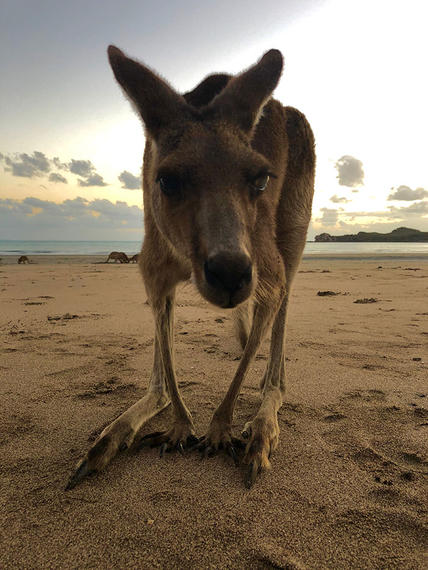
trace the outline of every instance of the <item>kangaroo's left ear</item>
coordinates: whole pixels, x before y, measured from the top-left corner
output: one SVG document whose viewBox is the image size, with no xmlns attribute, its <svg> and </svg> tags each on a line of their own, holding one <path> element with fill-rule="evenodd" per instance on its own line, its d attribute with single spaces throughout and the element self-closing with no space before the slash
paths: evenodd
<svg viewBox="0 0 428 570">
<path fill-rule="evenodd" d="M 219 116 L 230 123 L 235 124 L 246 133 L 250 133 L 260 117 L 261 111 L 279 82 L 283 66 L 283 58 L 280 51 L 272 49 L 263 56 L 258 63 L 233 78 L 207 108 L 207 112 Z"/>
<path fill-rule="evenodd" d="M 136 107 L 140 114 L 149 133 L 156 139 L 164 128 L 183 113 L 187 112 L 189 107 L 184 98 L 180 95 L 162 79 L 158 75 L 142 64 L 128 57 L 117 47 L 110 45 L 108 49 L 109 61 L 118 82 Z"/>
</svg>

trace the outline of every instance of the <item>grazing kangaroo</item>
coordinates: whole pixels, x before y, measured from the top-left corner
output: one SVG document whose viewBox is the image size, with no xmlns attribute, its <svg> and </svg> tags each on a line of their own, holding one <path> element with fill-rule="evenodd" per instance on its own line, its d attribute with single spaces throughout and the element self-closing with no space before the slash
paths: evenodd
<svg viewBox="0 0 428 570">
<path fill-rule="evenodd" d="M 108 263 L 110 259 L 114 260 L 116 264 L 118 261 L 122 264 L 123 263 L 129 263 L 129 259 L 125 252 L 117 252 L 115 251 L 110 253 L 105 263 Z"/>
<path fill-rule="evenodd" d="M 245 447 L 243 462 L 246 467 L 245 483 L 250 488 L 260 471 L 270 467 L 269 457 L 278 445 L 279 429 L 277 414 L 282 404 L 285 390 L 285 325 L 291 286 L 304 248 L 312 205 L 315 159 L 313 133 L 303 114 L 293 108 L 283 106 L 271 97 L 281 75 L 283 61 L 280 51 L 270 50 L 253 66 L 237 76 L 211 75 L 190 92 L 180 95 L 148 68 L 124 55 L 117 47 L 109 46 L 108 55 L 115 77 L 142 117 L 146 131 L 143 176 L 145 238 L 139 262 L 155 323 L 154 364 L 147 393 L 105 429 L 79 465 L 67 485 L 70 489 L 87 474 L 101 469 L 120 451 L 129 447 L 141 426 L 172 402 L 173 423 L 167 430 L 142 437 L 142 445 L 160 445 L 161 456 L 165 450 L 197 447 L 206 457 L 223 448 L 237 462 L 237 448 Z M 214 414 L 206 435 L 197 440 L 191 415 L 179 392 L 173 365 L 173 321 L 175 290 L 178 283 L 192 277 L 203 298 L 222 308 L 236 308 L 237 331 L 243 348 L 243 354 L 229 389 Z M 242 433 L 246 443 L 232 436 L 233 411 L 248 368 L 271 324 L 272 328 L 269 360 L 261 384 L 261 405 L 253 420 L 247 422 Z"/>
</svg>

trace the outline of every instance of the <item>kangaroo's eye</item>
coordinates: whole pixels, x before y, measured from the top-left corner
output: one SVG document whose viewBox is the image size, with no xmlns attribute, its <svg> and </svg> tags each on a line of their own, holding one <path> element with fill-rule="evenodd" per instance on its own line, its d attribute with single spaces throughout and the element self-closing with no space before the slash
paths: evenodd
<svg viewBox="0 0 428 570">
<path fill-rule="evenodd" d="M 252 181 L 252 185 L 255 190 L 259 192 L 262 192 L 266 187 L 268 183 L 269 179 L 269 175 L 265 174 L 261 175 L 260 175 Z"/>
<path fill-rule="evenodd" d="M 181 188 L 181 181 L 177 176 L 173 175 L 163 175 L 157 178 L 157 182 L 158 182 L 161 190 L 166 196 L 171 197 L 176 197 L 180 194 Z"/>
</svg>

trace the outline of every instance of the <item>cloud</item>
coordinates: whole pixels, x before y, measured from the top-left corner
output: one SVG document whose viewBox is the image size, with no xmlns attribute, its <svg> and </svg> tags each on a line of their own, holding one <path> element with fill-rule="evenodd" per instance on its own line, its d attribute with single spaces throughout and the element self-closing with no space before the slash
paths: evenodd
<svg viewBox="0 0 428 570">
<path fill-rule="evenodd" d="M 90 175 L 85 179 L 78 179 L 78 182 L 79 186 L 85 187 L 94 186 L 102 187 L 107 186 L 107 183 L 104 181 L 102 175 L 101 177 L 98 173 L 94 173 Z"/>
<path fill-rule="evenodd" d="M 88 200 L 82 197 L 71 199 L 58 203 L 33 197 L 28 197 L 23 200 L 0 199 L 0 238 L 7 239 L 111 239 L 138 239 L 142 238 L 143 218 L 142 209 L 136 206 L 130 206 L 122 201 L 112 202 L 105 199 Z"/>
<path fill-rule="evenodd" d="M 421 202 L 416 202 L 406 207 L 397 208 L 389 206 L 390 211 L 395 212 L 404 215 L 415 215 L 428 214 L 428 201 L 419 201 Z"/>
<path fill-rule="evenodd" d="M 70 163 L 68 164 L 68 168 L 70 172 L 79 176 L 86 177 L 90 175 L 95 169 L 90 160 L 79 160 L 71 159 Z"/>
<path fill-rule="evenodd" d="M 16 154 L 12 157 L 4 155 L 1 155 L 0 160 L 4 163 L 6 171 L 11 172 L 13 176 L 31 178 L 44 175 L 50 171 L 51 167 L 50 162 L 44 153 L 35 150 L 32 155 L 26 153 Z"/>
<path fill-rule="evenodd" d="M 13 176 L 31 178 L 45 176 L 49 175 L 48 180 L 52 182 L 57 182 L 68 183 L 64 176 L 58 173 L 50 173 L 52 169 L 67 171 L 80 177 L 78 180 L 78 184 L 83 187 L 95 186 L 102 187 L 107 185 L 102 176 L 96 172 L 96 169 L 90 160 L 72 159 L 68 162 L 63 162 L 57 157 L 50 159 L 43 153 L 35 150 L 32 155 L 25 153 L 10 155 L 5 155 L 0 153 L 0 160 L 4 165 L 6 171 L 11 172 Z"/>
<path fill-rule="evenodd" d="M 407 217 L 420 216 L 428 213 L 428 201 L 422 201 L 413 203 L 409 206 L 398 207 L 392 206 L 388 206 L 388 210 L 378 211 L 372 212 L 368 211 L 350 212 L 343 212 L 343 216 L 353 219 L 360 217 L 385 218 L 403 220 Z"/>
<path fill-rule="evenodd" d="M 339 197 L 336 195 L 332 195 L 334 196 L 330 197 L 330 201 L 334 203 L 347 203 L 351 201 L 345 197 Z"/>
<path fill-rule="evenodd" d="M 68 165 L 69 171 L 81 177 L 78 180 L 78 184 L 83 187 L 95 186 L 102 187 L 107 185 L 102 176 L 96 173 L 95 168 L 91 161 L 87 160 L 78 160 L 72 159 Z"/>
<path fill-rule="evenodd" d="M 58 173 L 54 173 L 54 172 L 49 175 L 49 179 L 47 179 L 51 182 L 56 182 L 63 183 L 67 184 L 68 182 L 66 178 L 60 174 Z"/>
<path fill-rule="evenodd" d="M 62 163 L 58 157 L 54 157 L 52 160 L 53 165 L 58 169 L 61 170 L 69 170 L 69 167 L 67 163 Z"/>
<path fill-rule="evenodd" d="M 428 196 L 428 191 L 422 188 L 417 188 L 413 191 L 409 186 L 401 185 L 392 193 L 388 196 L 388 200 L 413 201 L 422 199 Z"/>
<path fill-rule="evenodd" d="M 321 209 L 322 214 L 321 218 L 316 219 L 316 221 L 326 227 L 334 227 L 337 223 L 339 215 L 339 210 L 335 209 L 325 208 L 326 207 L 322 208 Z"/>
<path fill-rule="evenodd" d="M 361 186 L 364 182 L 364 174 L 363 165 L 361 161 L 349 155 L 344 155 L 334 164 L 338 172 L 338 176 L 337 177 L 340 185 L 350 187 Z"/>
<path fill-rule="evenodd" d="M 134 176 L 134 175 L 127 171 L 123 171 L 118 177 L 119 180 L 122 184 L 122 188 L 127 189 L 140 189 L 141 187 L 141 177 Z"/>
</svg>

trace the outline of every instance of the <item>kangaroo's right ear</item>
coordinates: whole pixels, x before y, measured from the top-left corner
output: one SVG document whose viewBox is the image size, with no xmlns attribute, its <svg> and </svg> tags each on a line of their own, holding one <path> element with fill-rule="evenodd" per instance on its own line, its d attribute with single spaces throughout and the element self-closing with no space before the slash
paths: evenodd
<svg viewBox="0 0 428 570">
<path fill-rule="evenodd" d="M 110 45 L 108 49 L 109 61 L 117 81 L 134 104 L 141 116 L 148 132 L 156 139 L 160 131 L 170 123 L 188 107 L 184 98 L 174 91 L 168 84 L 149 69 L 136 61 L 129 58 L 117 47 Z"/>
<path fill-rule="evenodd" d="M 250 133 L 260 117 L 263 108 L 277 85 L 281 75 L 283 64 L 282 54 L 277 50 L 273 49 L 265 53 L 258 63 L 231 79 L 225 87 L 213 100 L 207 108 L 208 111 L 237 126 L 246 133 Z"/>
</svg>

